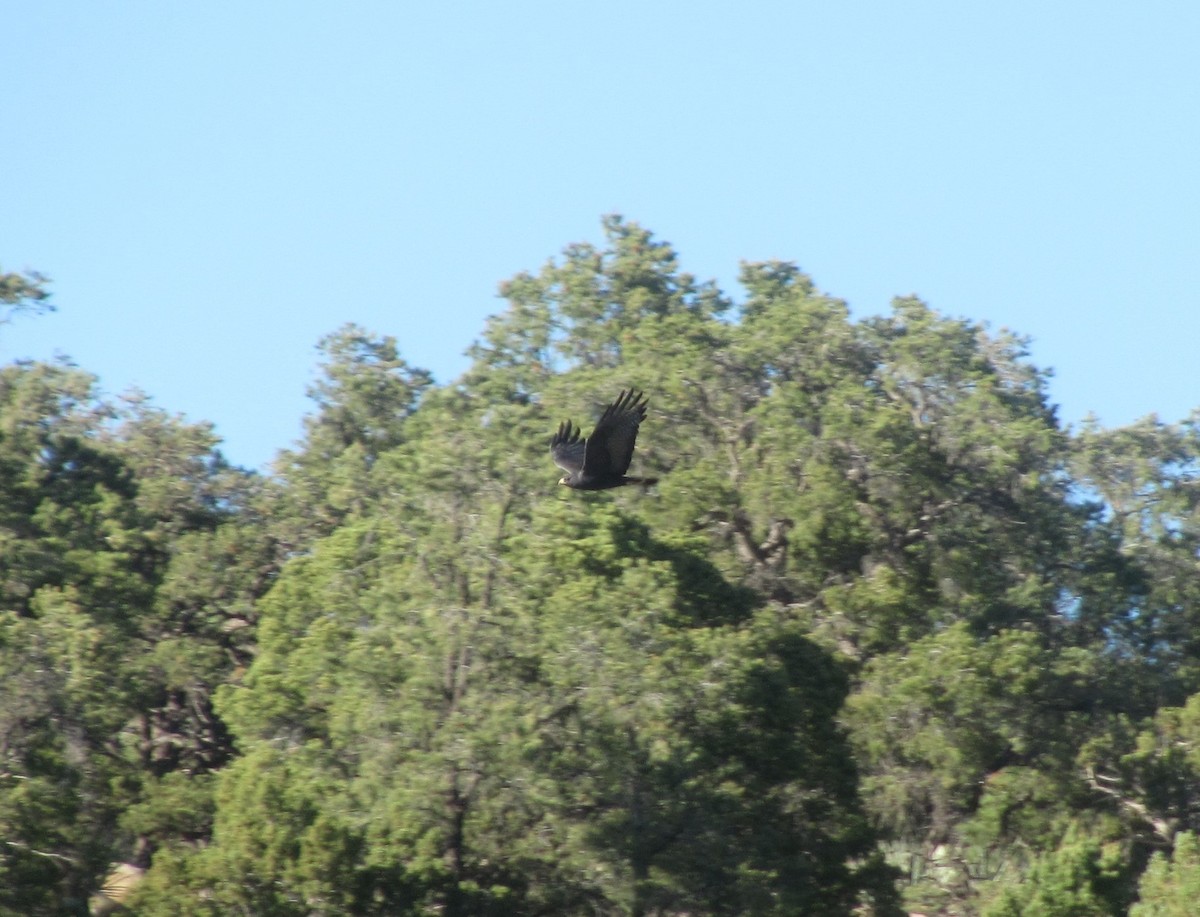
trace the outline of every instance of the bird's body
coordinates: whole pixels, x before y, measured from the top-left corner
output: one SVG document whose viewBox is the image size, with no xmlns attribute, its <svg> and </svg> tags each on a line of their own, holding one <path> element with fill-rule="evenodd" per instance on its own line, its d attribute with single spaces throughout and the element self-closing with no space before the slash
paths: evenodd
<svg viewBox="0 0 1200 917">
<path fill-rule="evenodd" d="M 626 476 L 631 461 L 639 426 L 646 413 L 646 403 L 643 395 L 632 390 L 620 392 L 619 397 L 605 409 L 590 438 L 581 438 L 581 429 L 568 420 L 562 423 L 551 441 L 550 450 L 554 462 L 567 473 L 558 483 L 577 490 L 605 490 L 629 484 L 654 484 L 658 479 Z"/>
</svg>

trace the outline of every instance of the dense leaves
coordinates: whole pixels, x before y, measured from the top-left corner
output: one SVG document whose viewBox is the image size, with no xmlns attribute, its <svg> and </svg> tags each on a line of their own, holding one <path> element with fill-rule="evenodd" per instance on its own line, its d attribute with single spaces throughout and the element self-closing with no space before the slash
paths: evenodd
<svg viewBox="0 0 1200 917">
<path fill-rule="evenodd" d="M 462 378 L 443 386 L 402 358 L 397 340 L 349 324 L 326 337 L 304 438 L 265 478 L 228 466 L 211 427 L 168 415 L 139 393 L 107 401 L 86 374 L 67 364 L 15 364 L 0 371 L 0 914 L 84 913 L 116 862 L 145 875 L 128 904 L 138 914 L 770 914 L 1139 915 L 1188 913 L 1195 899 L 1200 803 L 1199 422 L 1063 429 L 1021 338 L 900 298 L 885 315 L 858 320 L 791 263 L 743 264 L 740 300 L 680 270 L 676 252 L 637 224 L 608 216 L 602 245 L 580 244 L 501 287 L 508 306 L 486 326 Z M 635 464 L 660 485 L 591 495 L 556 487 L 548 436 L 567 413 L 587 428 L 620 389 L 651 394 Z M 47 307 L 44 277 L 3 274 L 5 315 Z"/>
<path fill-rule="evenodd" d="M 114 859 L 147 861 L 158 839 L 207 835 L 202 777 L 230 760 L 231 739 L 211 708 L 211 692 L 251 655 L 250 640 L 237 634 L 253 615 L 253 603 L 268 585 L 260 565 L 270 559 L 263 532 L 253 532 L 249 506 L 256 489 L 245 474 L 228 469 L 214 451 L 215 439 L 207 426 L 192 426 L 149 407 L 141 398 L 116 406 L 96 398 L 91 377 L 67 365 L 28 364 L 0 369 L 0 544 L 0 675 L 5 701 L 0 719 L 0 871 L 0 909 L 23 915 L 81 909 Z M 193 776 L 196 787 L 156 805 L 163 779 L 173 774 Z M 238 541 L 236 557 L 218 546 Z"/>
</svg>

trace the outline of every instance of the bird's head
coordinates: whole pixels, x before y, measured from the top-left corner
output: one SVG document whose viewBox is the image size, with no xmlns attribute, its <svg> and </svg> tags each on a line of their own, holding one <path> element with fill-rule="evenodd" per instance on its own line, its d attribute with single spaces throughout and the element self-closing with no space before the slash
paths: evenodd
<svg viewBox="0 0 1200 917">
<path fill-rule="evenodd" d="M 568 481 L 568 476 L 564 476 L 558 480 L 558 484 L 564 486 L 569 486 Z"/>
</svg>

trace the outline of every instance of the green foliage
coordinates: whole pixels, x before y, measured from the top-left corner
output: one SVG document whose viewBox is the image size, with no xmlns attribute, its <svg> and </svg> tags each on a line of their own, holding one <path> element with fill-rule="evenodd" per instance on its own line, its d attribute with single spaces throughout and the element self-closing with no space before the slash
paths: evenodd
<svg viewBox="0 0 1200 917">
<path fill-rule="evenodd" d="M 91 378 L 66 364 L 11 365 L 0 370 L 0 683 L 5 701 L 0 719 L 0 852 L 0 910 L 32 915 L 82 908 L 112 861 L 143 856 L 161 839 L 175 838 L 182 825 L 192 823 L 191 836 L 204 836 L 206 819 L 175 808 L 186 799 L 200 813 L 206 808 L 200 775 L 224 762 L 231 752 L 226 734 L 212 716 L 208 693 L 233 670 L 228 637 L 217 624 L 198 633 L 187 621 L 186 602 L 167 599 L 193 544 L 227 535 L 247 491 L 246 476 L 225 468 L 208 427 L 189 427 L 135 398 L 124 408 L 97 399 Z M 193 782 L 154 802 L 163 779 L 184 768 Z M 234 585 L 237 563 L 228 560 L 209 577 Z M 211 607 L 221 605 L 219 592 L 204 596 Z"/>
<path fill-rule="evenodd" d="M 1200 594 L 1195 568 L 1200 535 L 1200 420 L 1064 431 L 1021 338 L 899 298 L 886 315 L 859 320 L 790 262 L 742 265 L 740 303 L 681 270 L 675 250 L 635 223 L 608 216 L 600 245 L 578 244 L 500 287 L 507 307 L 486 324 L 463 377 L 443 386 L 402 358 L 395 340 L 349 324 L 324 338 L 304 439 L 263 479 L 227 465 L 210 424 L 187 424 L 134 393 L 114 403 L 96 396 L 94 379 L 66 363 L 0 366 L 0 914 L 80 913 L 114 861 L 150 866 L 129 905 L 138 914 L 870 914 L 1045 915 L 1103 915 L 1136 914 L 1191 912 L 1200 806 Z M 565 494 L 545 452 L 550 431 L 567 416 L 587 427 L 617 390 L 634 386 L 651 398 L 634 471 L 662 479 L 653 490 Z M 48 307 L 43 277 L 0 273 L 0 319 Z"/>
<path fill-rule="evenodd" d="M 4 272 L 0 271 L 0 325 L 8 323 L 16 314 L 23 312 L 36 312 L 53 311 L 54 307 L 49 301 L 50 295 L 46 288 L 50 279 L 36 272 L 27 271 L 22 273 Z"/>
<path fill-rule="evenodd" d="M 325 533 L 381 496 L 371 488 L 371 469 L 380 455 L 404 442 L 403 420 L 410 415 L 433 380 L 427 371 L 409 367 L 399 353 L 394 337 L 375 337 L 358 325 L 348 324 L 318 342 L 323 375 L 308 391 L 319 410 L 305 419 L 306 435 L 300 451 L 282 451 L 275 466 L 287 486 L 280 492 L 273 510 L 285 539 L 298 546 L 317 534 Z"/>
<path fill-rule="evenodd" d="M 629 911 L 692 907 L 714 913 L 779 912 L 844 913 L 862 893 L 889 902 L 886 873 L 871 861 L 872 836 L 858 804 L 847 745 L 834 720 L 846 683 L 827 655 L 770 615 L 756 614 L 750 593 L 730 586 L 695 554 L 696 537 L 662 543 L 642 524 L 602 504 L 552 503 L 525 524 L 495 513 L 457 515 L 450 501 L 443 517 L 424 516 L 416 504 L 391 520 L 343 527 L 287 571 L 263 606 L 259 655 L 242 686 L 224 691 L 221 709 L 246 753 L 222 774 L 212 846 L 197 855 L 200 874 L 224 876 L 202 889 L 207 899 L 266 913 L 361 912 L 410 913 L 432 906 L 458 913 Z M 460 569 L 449 552 L 432 565 L 436 543 L 452 535 L 459 552 L 479 538 L 501 556 L 494 570 Z M 747 842 L 729 850 L 733 834 Z"/>
<path fill-rule="evenodd" d="M 1120 430 L 1101 430 L 1095 423 L 1087 425 L 1073 444 L 1073 463 L 1079 487 L 1097 502 L 1097 536 L 1111 552 L 1097 572 L 1099 582 L 1083 595 L 1080 617 L 1109 639 L 1124 644 L 1135 659 L 1153 670 L 1144 676 L 1167 694 L 1161 698 L 1174 706 L 1200 689 L 1200 647 L 1197 643 L 1200 585 L 1193 573 L 1200 532 L 1200 497 L 1196 485 L 1200 447 L 1200 417 L 1199 413 L 1180 425 L 1167 425 L 1152 416 Z"/>
<path fill-rule="evenodd" d="M 983 917 L 1116 917 L 1125 913 L 1128 904 L 1126 875 L 1128 868 L 1126 859 L 1116 845 L 1101 843 L 1095 839 L 1069 832 L 1059 847 L 1037 858 L 1020 883 L 1006 887 L 996 901 L 984 909 Z"/>
<path fill-rule="evenodd" d="M 1189 917 L 1195 912 L 1197 903 L 1200 899 L 1200 845 L 1195 834 L 1187 831 L 1176 836 L 1173 853 L 1169 858 L 1161 852 L 1155 854 L 1138 884 L 1139 900 L 1130 910 L 1130 917 Z"/>
</svg>

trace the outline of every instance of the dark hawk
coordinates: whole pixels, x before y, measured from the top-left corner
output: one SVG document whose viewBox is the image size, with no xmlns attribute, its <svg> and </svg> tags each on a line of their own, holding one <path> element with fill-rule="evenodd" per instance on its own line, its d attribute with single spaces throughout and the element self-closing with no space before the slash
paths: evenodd
<svg viewBox="0 0 1200 917">
<path fill-rule="evenodd" d="M 630 390 L 621 392 L 618 398 L 606 408 L 590 437 L 581 439 L 582 430 L 569 420 L 562 422 L 549 444 L 553 461 L 567 473 L 558 483 L 578 490 L 603 490 L 630 484 L 650 485 L 658 482 L 656 478 L 632 477 L 625 475 L 631 462 L 640 423 L 646 418 L 646 402 L 643 394 Z"/>
</svg>

